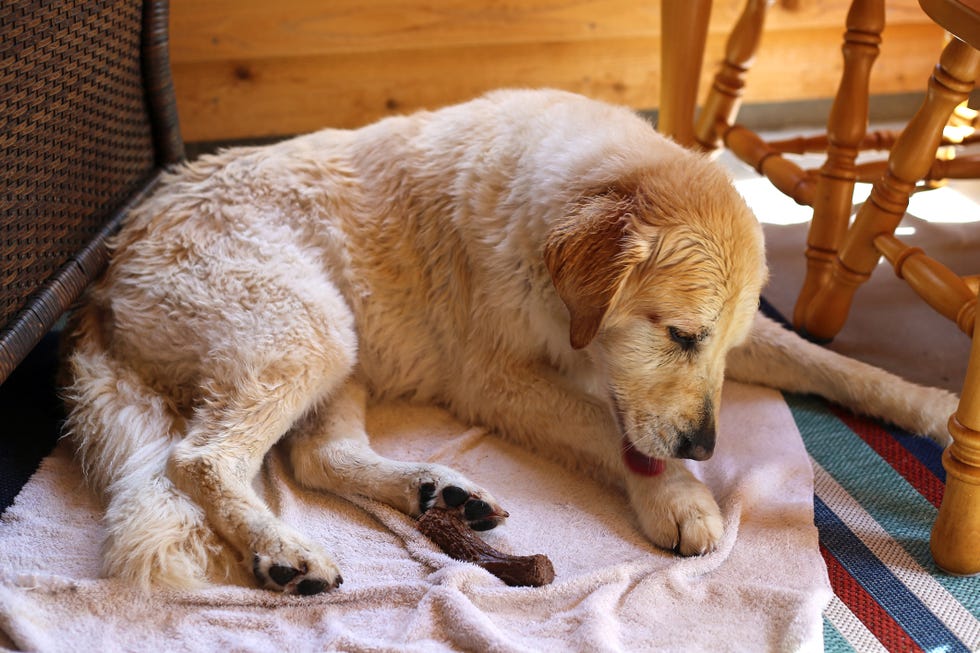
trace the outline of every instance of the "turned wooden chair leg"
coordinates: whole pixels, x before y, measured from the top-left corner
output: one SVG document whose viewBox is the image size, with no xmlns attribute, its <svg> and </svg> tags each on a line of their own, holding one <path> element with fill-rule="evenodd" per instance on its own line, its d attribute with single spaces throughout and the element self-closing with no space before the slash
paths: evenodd
<svg viewBox="0 0 980 653">
<path fill-rule="evenodd" d="M 931 76 L 925 101 L 896 142 L 889 157 L 888 171 L 874 186 L 868 201 L 862 206 L 846 234 L 828 280 L 819 290 L 805 309 L 803 328 L 808 335 L 817 339 L 831 340 L 844 325 L 856 289 L 869 278 L 881 255 L 873 241 L 880 234 L 894 232 L 907 208 L 909 197 L 917 182 L 925 176 L 933 162 L 942 136 L 942 130 L 954 108 L 967 97 L 972 88 L 980 58 L 980 52 L 954 38 L 945 48 L 938 65 Z"/>
<path fill-rule="evenodd" d="M 686 147 L 694 146 L 694 117 L 711 7 L 711 0 L 691 0 L 680 2 L 661 2 L 661 80 L 658 130 Z"/>
<path fill-rule="evenodd" d="M 716 150 L 721 144 L 721 126 L 726 127 L 733 124 L 741 103 L 742 90 L 745 84 L 745 77 L 754 58 L 761 38 L 766 12 L 774 0 L 748 0 L 743 11 L 727 42 L 725 58 L 715 78 L 708 96 L 696 122 L 695 137 L 698 144 L 706 150 Z"/>
<path fill-rule="evenodd" d="M 928 256 L 920 248 L 907 246 L 892 234 L 882 233 L 875 238 L 876 246 L 894 266 L 895 272 L 938 312 L 954 322 L 963 331 L 973 337 L 971 356 L 959 406 L 948 425 L 954 443 L 944 452 L 943 463 L 947 471 L 946 487 L 943 500 L 932 532 L 931 547 L 934 559 L 939 567 L 953 574 L 971 575 L 980 573 L 980 332 L 976 318 L 980 290 L 971 277 L 963 278 Z"/>
<path fill-rule="evenodd" d="M 980 575 L 980 328 L 975 326 L 969 364 L 957 412 L 950 418 L 949 429 L 954 441 L 943 454 L 943 464 L 947 474 L 945 491 L 936 521 L 933 527 L 930 542 L 932 554 L 937 566 L 950 573 L 960 575 Z"/>
<path fill-rule="evenodd" d="M 869 86 L 871 69 L 878 56 L 885 21 L 884 0 L 855 0 L 849 9 L 842 49 L 844 69 L 827 124 L 827 157 L 821 169 L 813 202 L 813 215 L 808 233 L 806 255 L 807 265 L 806 274 L 793 314 L 793 324 L 799 330 L 804 330 L 806 309 L 817 291 L 827 283 L 841 242 L 847 230 L 853 202 L 854 185 L 857 175 L 855 161 L 866 132 L 870 90 Z"/>
</svg>

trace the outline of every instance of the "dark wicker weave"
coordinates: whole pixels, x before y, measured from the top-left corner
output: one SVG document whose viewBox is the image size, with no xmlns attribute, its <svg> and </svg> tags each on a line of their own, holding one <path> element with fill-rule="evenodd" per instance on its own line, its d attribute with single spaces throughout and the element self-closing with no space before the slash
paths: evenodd
<svg viewBox="0 0 980 653">
<path fill-rule="evenodd" d="M 84 0 L 3 0 L 0 4 L 0 286 L 0 378 L 1 383 L 105 265 L 104 239 L 117 228 L 127 208 L 149 190 L 162 167 L 183 158 L 171 81 L 167 45 L 167 1 Z"/>
</svg>

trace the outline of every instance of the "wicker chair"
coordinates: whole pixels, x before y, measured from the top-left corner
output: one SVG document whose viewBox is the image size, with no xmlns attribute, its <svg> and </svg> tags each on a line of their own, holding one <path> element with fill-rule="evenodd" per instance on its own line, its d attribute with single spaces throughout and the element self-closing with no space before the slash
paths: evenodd
<svg viewBox="0 0 980 653">
<path fill-rule="evenodd" d="M 163 168 L 184 158 L 183 144 L 180 137 L 169 66 L 167 0 L 60 0 L 56 1 L 6 0 L 0 4 L 0 173 L 0 384 L 104 268 L 106 260 L 105 240 L 117 227 L 129 208 L 149 192 Z"/>
</svg>

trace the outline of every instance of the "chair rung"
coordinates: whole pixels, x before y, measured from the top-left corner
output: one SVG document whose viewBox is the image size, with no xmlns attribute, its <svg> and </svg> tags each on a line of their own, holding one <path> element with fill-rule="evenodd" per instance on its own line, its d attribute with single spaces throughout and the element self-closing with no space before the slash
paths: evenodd
<svg viewBox="0 0 980 653">
<path fill-rule="evenodd" d="M 905 280 L 918 295 L 938 312 L 954 322 L 963 332 L 973 337 L 977 303 L 977 291 L 971 288 L 969 283 L 937 261 L 927 256 L 920 248 L 907 245 L 891 234 L 880 234 L 874 238 L 874 245 L 893 265 L 897 276 Z"/>
<path fill-rule="evenodd" d="M 723 138 L 725 145 L 741 160 L 754 168 L 782 192 L 802 205 L 812 205 L 816 184 L 814 178 L 798 165 L 782 157 L 779 152 L 770 148 L 766 142 L 754 132 L 740 125 L 734 125 L 725 131 Z"/>
<path fill-rule="evenodd" d="M 784 154 L 795 154 L 800 155 L 827 151 L 829 147 L 829 138 L 826 133 L 807 137 L 801 136 L 778 140 L 769 141 L 768 145 L 773 149 Z M 857 148 L 862 151 L 887 151 L 892 147 L 900 132 L 889 130 L 880 130 L 865 134 Z"/>
</svg>

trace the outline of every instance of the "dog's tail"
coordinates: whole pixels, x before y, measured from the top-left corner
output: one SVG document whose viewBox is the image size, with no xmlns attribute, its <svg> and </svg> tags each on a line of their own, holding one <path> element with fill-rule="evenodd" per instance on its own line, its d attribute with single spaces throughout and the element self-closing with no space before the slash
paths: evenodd
<svg viewBox="0 0 980 653">
<path fill-rule="evenodd" d="M 817 394 L 842 405 L 857 413 L 885 420 L 913 433 L 928 436 L 945 447 L 951 440 L 947 427 L 948 419 L 958 407 L 957 395 L 945 390 L 917 385 L 871 365 L 851 359 L 804 340 L 795 333 L 760 314 L 756 318 L 749 341 L 728 354 L 727 376 L 736 380 L 765 385 L 792 392 Z"/>
<path fill-rule="evenodd" d="M 227 573 L 227 564 L 220 558 L 218 540 L 206 523 L 203 511 L 171 483 L 165 471 L 173 444 L 179 436 L 180 418 L 162 396 L 148 387 L 135 371 L 118 364 L 107 351 L 98 310 L 86 305 L 73 319 L 71 350 L 65 361 L 65 372 L 70 377 L 64 391 L 69 410 L 65 433 L 73 442 L 87 482 L 105 501 L 106 538 L 103 547 L 104 572 L 148 589 L 152 582 L 179 588 L 193 588 L 207 584 L 209 578 Z"/>
</svg>

